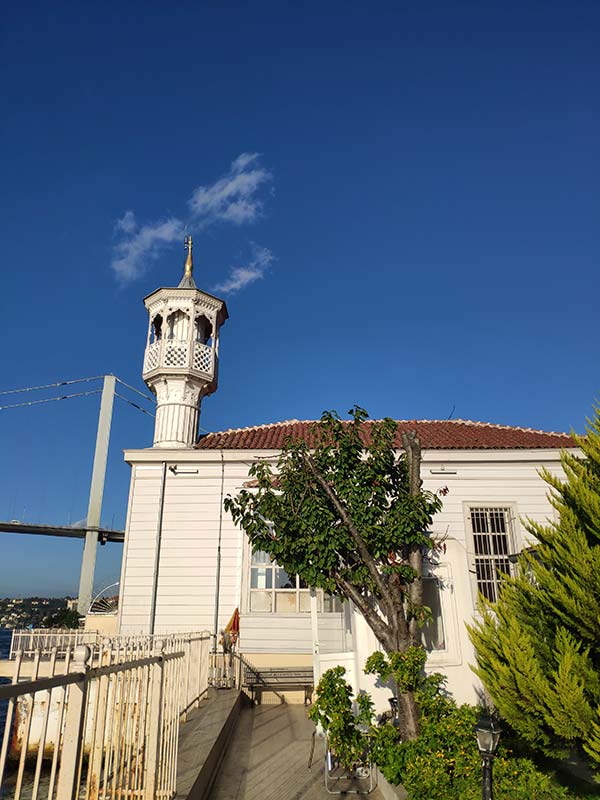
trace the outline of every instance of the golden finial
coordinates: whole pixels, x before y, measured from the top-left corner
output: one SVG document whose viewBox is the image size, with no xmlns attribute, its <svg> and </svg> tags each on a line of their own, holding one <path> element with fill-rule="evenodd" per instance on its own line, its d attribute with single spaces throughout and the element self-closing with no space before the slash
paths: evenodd
<svg viewBox="0 0 600 800">
<path fill-rule="evenodd" d="M 193 244 L 191 235 L 187 235 L 184 239 L 184 246 L 187 250 L 187 255 L 184 267 L 184 278 L 191 278 L 193 270 L 193 263 L 192 250 Z"/>
</svg>

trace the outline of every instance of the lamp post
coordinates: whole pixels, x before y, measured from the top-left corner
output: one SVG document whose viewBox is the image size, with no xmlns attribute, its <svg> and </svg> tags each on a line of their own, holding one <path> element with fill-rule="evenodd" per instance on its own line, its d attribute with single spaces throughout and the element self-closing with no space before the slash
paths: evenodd
<svg viewBox="0 0 600 800">
<path fill-rule="evenodd" d="M 477 723 L 474 727 L 474 732 L 476 736 L 478 748 L 482 758 L 482 800 L 493 800 L 492 763 L 500 739 L 501 729 L 488 713 L 484 712 Z"/>
</svg>

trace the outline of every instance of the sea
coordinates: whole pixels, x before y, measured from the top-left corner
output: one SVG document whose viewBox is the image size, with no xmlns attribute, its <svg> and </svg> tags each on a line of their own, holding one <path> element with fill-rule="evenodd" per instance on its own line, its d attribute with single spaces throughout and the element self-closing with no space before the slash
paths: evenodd
<svg viewBox="0 0 600 800">
<path fill-rule="evenodd" d="M 9 656 L 12 633 L 12 631 L 4 628 L 0 628 L 0 659 L 5 659 Z M 6 717 L 7 701 L 0 700 L 0 742 L 3 736 Z M 10 679 L 0 677 L 0 684 L 5 683 L 10 683 Z"/>
</svg>

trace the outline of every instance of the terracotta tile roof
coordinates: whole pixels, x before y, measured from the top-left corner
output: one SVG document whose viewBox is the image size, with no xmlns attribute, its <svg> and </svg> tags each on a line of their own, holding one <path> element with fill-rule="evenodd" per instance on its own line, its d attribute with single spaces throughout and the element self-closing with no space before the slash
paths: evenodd
<svg viewBox="0 0 600 800">
<path fill-rule="evenodd" d="M 575 447 L 570 434 L 555 432 L 547 432 L 534 429 L 455 419 L 451 420 L 398 420 L 398 446 L 401 446 L 401 431 L 416 429 L 424 449 L 529 449 Z M 200 437 L 195 448 L 205 449 L 278 450 L 289 436 L 312 441 L 311 428 L 315 421 L 288 420 L 282 422 L 210 433 Z M 370 422 L 365 424 L 367 438 Z"/>
</svg>

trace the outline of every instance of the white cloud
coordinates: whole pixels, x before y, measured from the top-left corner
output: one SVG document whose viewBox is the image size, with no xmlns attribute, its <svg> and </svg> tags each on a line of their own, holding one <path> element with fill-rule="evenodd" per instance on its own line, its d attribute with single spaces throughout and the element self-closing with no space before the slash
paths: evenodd
<svg viewBox="0 0 600 800">
<path fill-rule="evenodd" d="M 231 268 L 229 276 L 226 280 L 213 287 L 213 291 L 224 294 L 229 294 L 237 292 L 251 283 L 263 278 L 268 268 L 274 259 L 272 252 L 267 248 L 252 243 L 253 253 L 251 258 L 247 265 L 234 267 Z"/>
<path fill-rule="evenodd" d="M 130 234 L 137 228 L 137 224 L 134 212 L 131 210 L 127 210 L 124 214 L 122 218 L 118 219 L 115 224 L 115 231 Z"/>
<path fill-rule="evenodd" d="M 131 282 L 143 274 L 149 262 L 157 258 L 162 248 L 166 245 L 182 238 L 184 233 L 184 225 L 181 220 L 174 217 L 163 221 L 143 225 L 141 228 L 132 230 L 126 234 L 126 238 L 116 244 L 111 266 L 118 279 L 125 283 Z"/>
<path fill-rule="evenodd" d="M 219 221 L 229 222 L 237 225 L 253 222 L 262 215 L 263 203 L 258 194 L 259 189 L 273 179 L 271 173 L 258 165 L 259 154 L 255 153 L 243 153 L 232 162 L 228 173 L 209 186 L 199 186 L 193 191 L 189 204 L 193 217 L 202 226 Z"/>
<path fill-rule="evenodd" d="M 115 223 L 114 230 L 119 238 L 114 248 L 111 268 L 121 283 L 132 282 L 145 272 L 149 263 L 158 257 L 161 251 L 170 244 L 183 238 L 184 231 L 203 229 L 214 223 L 223 222 L 238 225 L 255 222 L 262 214 L 264 205 L 259 193 L 273 180 L 271 173 L 259 165 L 259 153 L 244 153 L 239 155 L 232 163 L 228 172 L 212 184 L 195 188 L 188 202 L 191 217 L 187 224 L 177 216 L 139 225 L 134 212 L 128 209 Z M 247 266 L 232 269 L 229 279 L 220 285 L 230 287 L 221 291 L 235 291 L 262 277 L 273 257 L 267 249 L 254 246 L 253 257 Z M 268 261 L 264 263 L 265 255 L 261 256 L 261 251 L 268 255 Z"/>
</svg>

